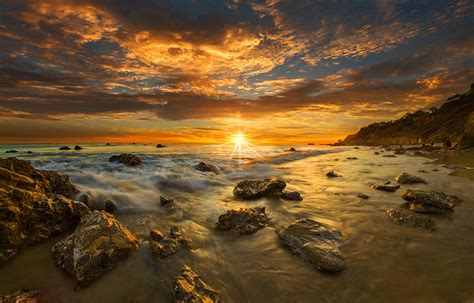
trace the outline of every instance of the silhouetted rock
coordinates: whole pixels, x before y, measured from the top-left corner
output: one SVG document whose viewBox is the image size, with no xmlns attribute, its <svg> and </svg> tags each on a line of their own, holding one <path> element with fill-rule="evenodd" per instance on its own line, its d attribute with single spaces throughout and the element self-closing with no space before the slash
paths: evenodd
<svg viewBox="0 0 474 303">
<path fill-rule="evenodd" d="M 156 147 L 157 148 L 164 148 L 168 146 L 166 146 L 161 144 L 157 144 Z"/>
<path fill-rule="evenodd" d="M 303 198 L 299 192 L 295 191 L 287 191 L 283 190 L 280 196 L 281 198 L 286 200 L 301 201 L 303 200 Z"/>
<path fill-rule="evenodd" d="M 0 159 L 0 264 L 12 257 L 24 246 L 40 243 L 73 227 L 78 223 L 81 216 L 90 212 L 86 205 L 72 200 L 78 190 L 69 182 L 68 176 L 51 171 L 38 170 L 32 167 L 30 162 L 14 158 Z"/>
<path fill-rule="evenodd" d="M 294 148 L 290 148 L 289 151 L 292 152 L 296 152 L 296 149 Z"/>
<path fill-rule="evenodd" d="M 327 225 L 311 219 L 303 219 L 295 222 L 286 227 L 282 230 L 278 232 L 278 236 L 281 242 L 295 254 L 300 256 L 321 271 L 336 272 L 343 270 L 345 266 L 344 258 L 339 248 L 343 243 L 343 237 L 340 232 Z"/>
<path fill-rule="evenodd" d="M 174 199 L 173 198 L 163 194 L 160 195 L 160 200 L 161 206 L 166 206 L 171 204 L 174 203 Z"/>
<path fill-rule="evenodd" d="M 120 262 L 125 259 L 138 248 L 138 241 L 133 233 L 116 220 L 114 216 L 104 211 L 94 211 L 87 215 L 83 216 L 74 233 L 58 242 L 53 248 L 51 253 L 55 264 L 66 272 L 76 280 L 78 288 L 84 287 L 101 276 L 106 272 L 112 269 Z"/>
<path fill-rule="evenodd" d="M 396 223 L 400 225 L 404 225 L 432 230 L 435 230 L 435 224 L 431 218 L 414 213 L 406 210 L 400 209 L 387 209 L 385 212 L 387 216 L 393 219 Z"/>
<path fill-rule="evenodd" d="M 419 177 L 411 175 L 406 173 L 403 173 L 396 177 L 395 178 L 395 179 L 398 183 L 403 184 L 414 184 L 421 183 L 425 184 L 426 182 L 425 180 Z"/>
<path fill-rule="evenodd" d="M 74 150 L 82 150 L 83 148 L 81 146 L 77 145 L 74 147 Z"/>
<path fill-rule="evenodd" d="M 202 172 L 212 172 L 216 174 L 218 174 L 220 173 L 220 169 L 216 165 L 210 164 L 204 162 L 200 162 L 200 163 L 194 166 L 194 170 L 195 169 Z"/>
<path fill-rule="evenodd" d="M 335 178 L 340 177 L 342 176 L 338 174 L 333 171 L 330 171 L 325 175 L 329 178 Z"/>
<path fill-rule="evenodd" d="M 399 189 L 400 187 L 400 185 L 387 181 L 388 182 L 383 182 L 374 184 L 372 187 L 375 189 L 389 192 L 393 192 Z"/>
<path fill-rule="evenodd" d="M 268 178 L 261 180 L 245 180 L 238 183 L 235 187 L 233 191 L 234 196 L 243 199 L 255 199 L 267 196 L 276 194 L 280 195 L 283 190 L 286 186 L 285 182 L 279 179 Z"/>
<path fill-rule="evenodd" d="M 59 150 L 70 150 L 72 149 L 67 146 L 62 146 L 64 147 L 60 147 Z"/>
<path fill-rule="evenodd" d="M 5 153 L 18 153 L 18 151 L 16 150 L 9 150 L 5 151 Z"/>
<path fill-rule="evenodd" d="M 265 207 L 258 206 L 253 208 L 242 208 L 238 210 L 229 210 L 224 214 L 219 216 L 218 221 L 216 225 L 216 230 L 225 230 L 223 231 L 231 230 L 235 231 L 241 234 L 250 234 L 255 232 L 258 230 L 267 226 L 270 219 L 265 213 Z"/>
<path fill-rule="evenodd" d="M 176 227 L 171 227 L 170 232 L 165 236 L 161 231 L 157 229 L 150 232 L 149 239 L 150 247 L 154 256 L 161 259 L 164 259 L 171 255 L 175 253 L 178 249 L 183 248 L 190 249 L 190 242 L 182 236 L 178 228 Z"/>
<path fill-rule="evenodd" d="M 441 214 L 449 212 L 457 205 L 463 201 L 455 196 L 446 194 L 441 192 L 414 190 L 408 189 L 402 194 L 402 198 L 407 201 L 406 205 L 408 209 L 415 212 L 422 213 L 437 213 Z"/>
<path fill-rule="evenodd" d="M 173 289 L 173 302 L 178 303 L 190 303 L 194 302 L 207 303 L 217 303 L 221 302 L 217 291 L 216 291 L 210 286 L 196 273 L 188 266 L 184 265 L 182 269 L 181 274 L 175 278 Z"/>
<path fill-rule="evenodd" d="M 112 156 L 109 158 L 109 162 L 116 162 L 124 164 L 131 166 L 136 166 L 141 164 L 141 160 L 138 156 L 131 154 L 119 154 L 121 155 L 116 155 Z"/>
</svg>

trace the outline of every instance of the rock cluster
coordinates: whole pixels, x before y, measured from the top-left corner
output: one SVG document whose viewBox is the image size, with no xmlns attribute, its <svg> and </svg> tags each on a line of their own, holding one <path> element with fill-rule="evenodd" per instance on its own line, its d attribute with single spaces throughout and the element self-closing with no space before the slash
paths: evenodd
<svg viewBox="0 0 474 303">
<path fill-rule="evenodd" d="M 235 187 L 233 191 L 234 196 L 238 198 L 245 199 L 255 199 L 260 198 L 271 195 L 281 195 L 282 191 L 286 187 L 286 183 L 279 179 L 268 178 L 261 180 L 245 180 L 238 183 Z"/>
<path fill-rule="evenodd" d="M 166 236 L 160 230 L 156 229 L 150 232 L 149 239 L 150 247 L 152 251 L 153 255 L 161 259 L 164 259 L 173 254 L 180 248 L 190 248 L 190 241 L 184 238 L 177 227 L 171 227 L 170 231 Z"/>
<path fill-rule="evenodd" d="M 241 234 L 249 234 L 254 233 L 260 229 L 266 227 L 270 219 L 265 213 L 265 207 L 259 206 L 252 208 L 242 208 L 238 210 L 230 210 L 223 214 L 219 216 L 218 221 L 216 225 L 216 230 L 222 230 L 226 231 L 231 230 L 235 231 Z"/>
<path fill-rule="evenodd" d="M 109 158 L 109 162 L 116 162 L 124 164 L 130 166 L 136 166 L 141 164 L 141 160 L 138 156 L 131 154 L 127 154 L 123 153 L 125 154 L 116 155 L 112 156 Z"/>
<path fill-rule="evenodd" d="M 411 175 L 406 173 L 403 173 L 395 177 L 395 182 L 396 181 L 401 184 L 415 184 L 419 183 L 426 184 L 426 181 L 423 179 L 419 177 Z"/>
<path fill-rule="evenodd" d="M 217 292 L 210 286 L 196 273 L 188 266 L 184 265 L 182 269 L 181 274 L 175 278 L 173 290 L 173 302 L 186 303 L 196 302 L 207 303 L 217 303 L 221 301 Z"/>
<path fill-rule="evenodd" d="M 455 206 L 462 202 L 462 200 L 455 196 L 445 194 L 445 193 L 433 191 L 429 191 L 413 190 L 408 189 L 402 194 L 402 198 L 407 201 L 406 207 L 412 211 L 420 213 L 428 213 L 443 214 L 452 211 Z"/>
</svg>

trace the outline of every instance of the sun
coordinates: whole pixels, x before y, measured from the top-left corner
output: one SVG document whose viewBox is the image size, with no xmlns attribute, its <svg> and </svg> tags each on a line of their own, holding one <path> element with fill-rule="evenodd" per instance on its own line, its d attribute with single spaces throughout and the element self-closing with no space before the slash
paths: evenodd
<svg viewBox="0 0 474 303">
<path fill-rule="evenodd" d="M 240 132 L 233 135 L 233 141 L 236 145 L 237 146 L 241 146 L 245 144 L 246 143 L 245 134 L 241 132 Z"/>
</svg>

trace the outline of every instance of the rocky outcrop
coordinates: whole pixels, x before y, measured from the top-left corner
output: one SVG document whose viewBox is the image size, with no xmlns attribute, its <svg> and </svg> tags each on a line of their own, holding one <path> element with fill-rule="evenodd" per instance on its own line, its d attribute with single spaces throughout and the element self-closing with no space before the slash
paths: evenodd
<svg viewBox="0 0 474 303">
<path fill-rule="evenodd" d="M 408 189 L 402 194 L 402 198 L 407 201 L 406 207 L 412 211 L 420 213 L 432 213 L 443 214 L 452 211 L 455 206 L 462 202 L 462 200 L 455 196 L 446 194 L 441 192 L 432 191 L 428 191 L 414 190 Z"/>
<path fill-rule="evenodd" d="M 125 259 L 138 248 L 138 241 L 134 234 L 114 218 L 114 216 L 104 211 L 93 211 L 89 215 L 83 216 L 74 233 L 59 241 L 52 249 L 52 257 L 55 264 L 66 272 L 76 280 L 78 288 L 84 287 L 105 273 L 113 268 L 121 261 Z"/>
<path fill-rule="evenodd" d="M 395 176 L 395 181 L 396 181 L 401 184 L 415 184 L 419 183 L 426 184 L 427 182 L 423 179 L 419 177 L 411 175 L 406 173 L 403 173 L 396 177 Z"/>
<path fill-rule="evenodd" d="M 216 165 L 210 164 L 204 162 L 200 162 L 200 163 L 194 166 L 194 169 L 202 172 L 212 172 L 216 174 L 218 174 L 220 173 L 220 169 Z"/>
<path fill-rule="evenodd" d="M 373 185 L 372 184 L 372 188 L 383 191 L 389 192 L 393 192 L 399 189 L 400 187 L 400 185 L 392 183 L 393 182 L 388 181 L 386 182 L 377 183 Z"/>
<path fill-rule="evenodd" d="M 109 158 L 109 162 L 116 162 L 124 164 L 130 166 L 136 166 L 141 164 L 141 160 L 138 156 L 131 154 L 119 154 L 121 155 L 116 155 L 112 156 Z"/>
<path fill-rule="evenodd" d="M 190 249 L 190 241 L 182 236 L 178 228 L 173 226 L 167 235 L 164 235 L 161 231 L 157 229 L 150 232 L 149 239 L 150 247 L 154 256 L 161 259 L 164 259 L 171 255 L 175 253 L 178 249 L 183 248 Z"/>
<path fill-rule="evenodd" d="M 216 225 L 217 230 L 229 231 L 230 230 L 235 231 L 241 234 L 249 234 L 254 233 L 260 229 L 266 227 L 271 219 L 265 214 L 265 207 L 259 206 L 252 208 L 242 208 L 238 210 L 229 210 L 224 214 L 219 216 L 218 221 Z"/>
<path fill-rule="evenodd" d="M 281 242 L 293 252 L 312 264 L 315 268 L 321 271 L 332 272 L 337 272 L 343 270 L 345 266 L 345 261 L 339 248 L 343 243 L 343 237 L 340 232 L 327 225 L 311 219 L 303 219 L 295 222 L 278 232 L 278 236 Z"/>
<path fill-rule="evenodd" d="M 304 200 L 303 199 L 302 195 L 299 192 L 295 191 L 289 191 L 283 190 L 280 196 L 280 197 L 285 200 L 300 201 Z"/>
<path fill-rule="evenodd" d="M 81 216 L 90 212 L 86 205 L 72 200 L 78 190 L 70 183 L 68 177 L 52 171 L 37 170 L 31 166 L 30 162 L 13 158 L 0 159 L 0 264 L 4 262 L 16 254 L 18 250 L 25 246 L 40 243 L 77 225 Z"/>
<path fill-rule="evenodd" d="M 261 180 L 245 180 L 238 183 L 235 187 L 233 191 L 234 196 L 238 198 L 245 199 L 255 199 L 260 198 L 271 195 L 280 195 L 283 190 L 286 186 L 285 182 L 279 179 L 268 178 Z"/>
<path fill-rule="evenodd" d="M 0 295 L 0 303 L 36 303 L 47 302 L 47 300 L 43 300 L 41 293 L 37 290 L 23 290 L 7 295 Z"/>
<path fill-rule="evenodd" d="M 208 303 L 216 303 L 221 302 L 217 291 L 210 286 L 196 273 L 188 266 L 184 265 L 179 276 L 175 277 L 175 280 L 173 288 L 173 302 L 178 303 L 189 303 L 193 302 Z"/>
<path fill-rule="evenodd" d="M 404 225 L 431 230 L 435 230 L 435 224 L 431 218 L 411 212 L 406 210 L 400 209 L 387 209 L 385 212 L 386 215 L 391 218 L 395 222 L 400 225 Z"/>
</svg>

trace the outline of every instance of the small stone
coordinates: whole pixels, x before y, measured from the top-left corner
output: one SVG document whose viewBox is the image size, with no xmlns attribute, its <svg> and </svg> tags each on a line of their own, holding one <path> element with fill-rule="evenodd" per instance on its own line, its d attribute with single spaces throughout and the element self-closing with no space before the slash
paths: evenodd
<svg viewBox="0 0 474 303">
<path fill-rule="evenodd" d="M 329 178 L 335 178 L 340 177 L 342 176 L 338 174 L 333 171 L 330 171 L 325 175 Z"/>
<path fill-rule="evenodd" d="M 168 196 L 164 194 L 161 194 L 160 197 L 161 206 L 165 206 L 170 205 L 174 202 L 174 199 L 173 198 Z"/>
<path fill-rule="evenodd" d="M 426 181 L 423 179 L 419 177 L 411 175 L 406 173 L 403 173 L 396 177 L 395 178 L 395 179 L 398 183 L 403 184 L 414 184 L 421 183 L 426 184 Z"/>
<path fill-rule="evenodd" d="M 281 195 L 281 193 L 286 186 L 285 182 L 279 179 L 268 178 L 261 180 L 245 180 L 238 183 L 235 187 L 233 191 L 234 196 L 243 199 L 255 199 L 265 197 L 271 195 Z"/>
<path fill-rule="evenodd" d="M 389 192 L 393 192 L 399 189 L 400 187 L 400 185 L 392 183 L 393 182 L 388 181 L 387 182 L 377 183 L 372 186 L 375 189 L 384 191 Z"/>
<path fill-rule="evenodd" d="M 386 154 L 381 157 L 392 158 L 397 157 L 395 155 L 391 154 Z"/>
<path fill-rule="evenodd" d="M 356 157 L 348 157 L 345 159 L 350 160 L 358 160 L 358 158 Z"/>
<path fill-rule="evenodd" d="M 239 210 L 229 210 L 224 214 L 220 215 L 216 224 L 216 229 L 226 231 L 232 230 L 237 232 L 243 235 L 248 234 L 254 233 L 260 229 L 266 227 L 271 219 L 265 214 L 265 207 L 258 206 L 253 208 L 242 208 Z"/>
<path fill-rule="evenodd" d="M 283 191 L 280 196 L 281 198 L 286 200 L 301 201 L 303 200 L 303 198 L 299 192 L 295 191 Z"/>
<path fill-rule="evenodd" d="M 387 216 L 393 219 L 397 224 L 402 225 L 406 225 L 414 227 L 427 229 L 431 230 L 435 230 L 435 224 L 431 218 L 410 212 L 406 210 L 398 209 L 387 209 L 385 212 Z"/>
<path fill-rule="evenodd" d="M 378 151 L 374 152 L 375 155 L 380 155 L 380 152 L 376 152 Z"/>
<path fill-rule="evenodd" d="M 135 155 L 131 154 L 119 154 L 121 155 L 116 155 L 112 156 L 109 158 L 109 162 L 116 162 L 128 165 L 129 166 L 136 166 L 141 164 L 141 159 Z"/>
<path fill-rule="evenodd" d="M 217 303 L 221 302 L 217 291 L 210 286 L 196 273 L 188 266 L 184 264 L 180 275 L 175 277 L 175 280 L 173 288 L 173 302 L 180 303 L 189 303 L 193 302 L 206 303 Z"/>
<path fill-rule="evenodd" d="M 357 197 L 362 198 L 360 199 L 368 200 L 370 197 L 367 195 L 363 193 L 359 193 L 358 195 L 357 193 Z"/>
</svg>

